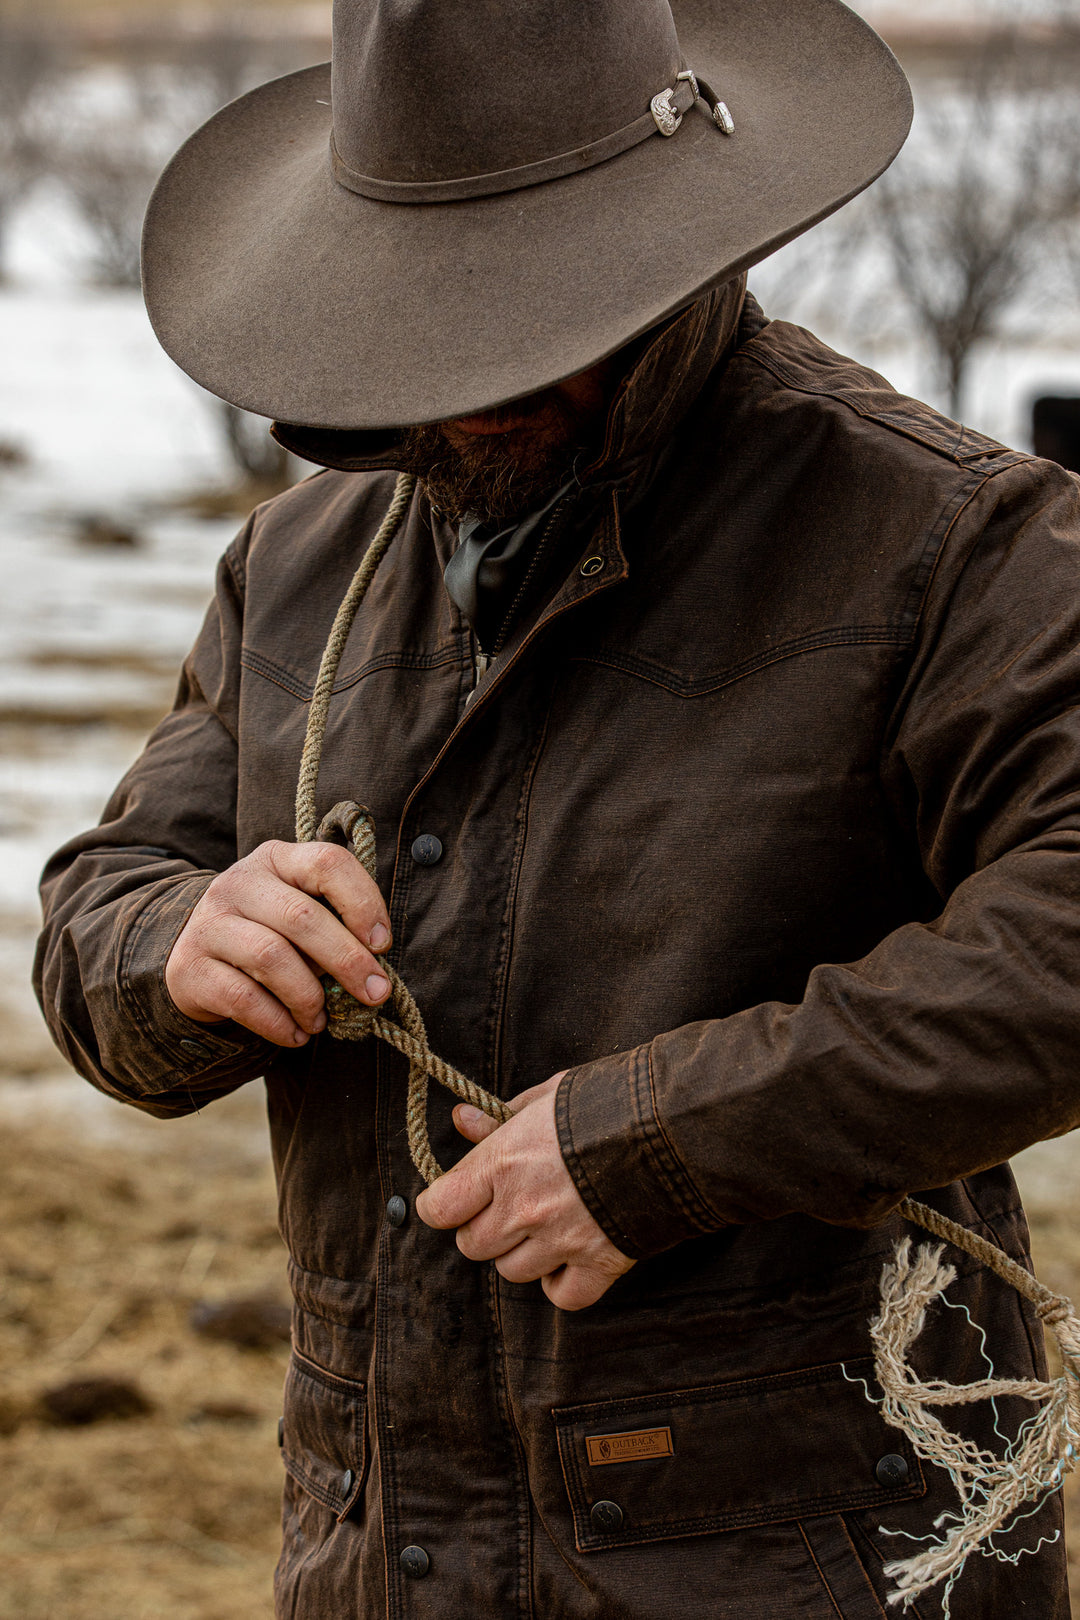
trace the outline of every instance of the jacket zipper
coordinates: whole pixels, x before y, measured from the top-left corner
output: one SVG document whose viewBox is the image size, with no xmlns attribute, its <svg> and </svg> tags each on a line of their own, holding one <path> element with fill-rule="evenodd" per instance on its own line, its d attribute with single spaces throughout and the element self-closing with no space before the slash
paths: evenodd
<svg viewBox="0 0 1080 1620">
<path fill-rule="evenodd" d="M 504 649 L 511 629 L 523 601 L 550 547 L 551 538 L 572 497 L 568 497 L 554 509 L 538 541 L 529 564 L 494 643 L 490 654 L 483 652 L 473 635 L 473 680 L 472 689 L 466 702 L 466 708 L 470 704 L 483 677 Z"/>
</svg>

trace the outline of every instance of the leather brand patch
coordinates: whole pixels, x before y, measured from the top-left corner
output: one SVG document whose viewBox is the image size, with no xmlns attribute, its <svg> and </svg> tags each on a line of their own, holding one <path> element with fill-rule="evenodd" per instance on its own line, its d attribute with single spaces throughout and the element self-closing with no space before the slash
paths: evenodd
<svg viewBox="0 0 1080 1620">
<path fill-rule="evenodd" d="M 658 1428 L 598 1436 L 587 1436 L 585 1441 L 589 1463 L 593 1466 L 646 1460 L 673 1455 L 672 1437 L 670 1427 Z"/>
</svg>

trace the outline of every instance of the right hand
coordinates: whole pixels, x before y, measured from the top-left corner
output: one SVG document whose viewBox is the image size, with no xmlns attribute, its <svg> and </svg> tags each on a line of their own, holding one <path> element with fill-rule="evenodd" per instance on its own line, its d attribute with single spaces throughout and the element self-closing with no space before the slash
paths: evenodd
<svg viewBox="0 0 1080 1620">
<path fill-rule="evenodd" d="M 298 1047 L 326 1027 L 325 996 L 317 974 L 328 972 L 360 1002 L 374 1007 L 383 1003 L 390 993 L 390 983 L 376 956 L 391 944 L 388 912 L 376 884 L 351 852 L 339 846 L 320 842 L 297 844 L 271 840 L 213 879 L 177 939 L 165 967 L 165 986 L 179 1011 L 194 1021 L 208 1024 L 230 1019 L 279 1046 Z M 325 897 L 338 916 L 316 901 Z"/>
</svg>

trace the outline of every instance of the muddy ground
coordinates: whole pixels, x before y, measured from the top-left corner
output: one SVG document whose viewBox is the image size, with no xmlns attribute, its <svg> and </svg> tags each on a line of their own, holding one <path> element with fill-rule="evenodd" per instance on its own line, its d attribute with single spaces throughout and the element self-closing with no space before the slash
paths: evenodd
<svg viewBox="0 0 1080 1620">
<path fill-rule="evenodd" d="M 188 1323 L 192 1307 L 244 1295 L 285 1301 L 284 1254 L 277 1235 L 259 1088 L 253 1088 L 189 1121 L 158 1122 L 105 1101 L 68 1076 L 40 1074 L 34 1079 L 0 1081 L 0 1540 L 0 1620 L 269 1620 L 281 1473 L 275 1432 L 287 1347 L 248 1349 L 198 1336 Z M 1024 1164 L 1041 1267 L 1048 1280 L 1080 1296 L 1080 1155 L 1068 1141 L 1049 1145 Z M 89 1377 L 106 1377 L 134 1385 L 153 1410 L 78 1427 L 58 1426 L 41 1403 L 45 1392 Z"/>
</svg>

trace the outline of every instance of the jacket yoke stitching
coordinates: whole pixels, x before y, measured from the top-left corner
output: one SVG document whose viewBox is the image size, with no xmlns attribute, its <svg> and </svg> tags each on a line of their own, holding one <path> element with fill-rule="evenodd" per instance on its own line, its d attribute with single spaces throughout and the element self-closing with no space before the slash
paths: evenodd
<svg viewBox="0 0 1080 1620">
<path fill-rule="evenodd" d="M 913 634 L 897 627 L 848 627 L 828 632 L 818 632 L 795 638 L 765 653 L 758 654 L 715 675 L 686 680 L 644 658 L 614 654 L 572 654 L 568 661 L 611 668 L 635 676 L 686 699 L 707 695 L 734 684 L 775 664 L 804 653 L 842 646 L 871 645 L 893 645 L 902 648 L 910 645 Z"/>
<path fill-rule="evenodd" d="M 430 653 L 404 651 L 377 656 L 339 677 L 332 688 L 332 694 L 337 695 L 353 687 L 369 674 L 392 668 L 416 669 L 428 671 L 459 662 L 458 648 L 451 646 L 440 646 Z M 310 702 L 314 688 L 313 684 L 294 675 L 284 666 L 251 648 L 243 648 L 240 663 L 251 672 L 268 679 L 304 702 Z"/>
</svg>

